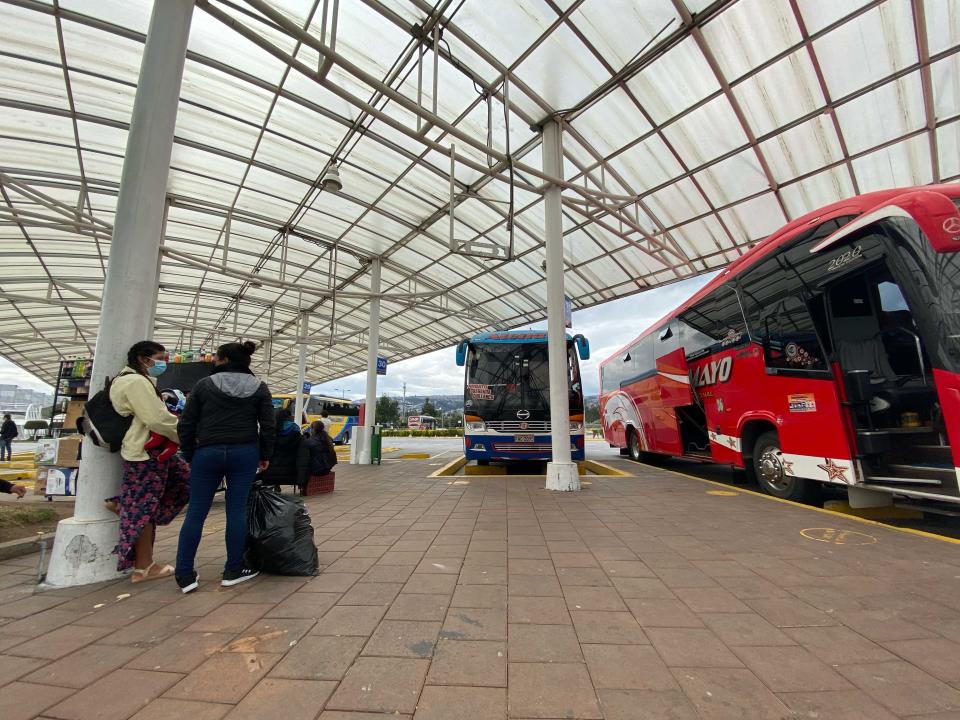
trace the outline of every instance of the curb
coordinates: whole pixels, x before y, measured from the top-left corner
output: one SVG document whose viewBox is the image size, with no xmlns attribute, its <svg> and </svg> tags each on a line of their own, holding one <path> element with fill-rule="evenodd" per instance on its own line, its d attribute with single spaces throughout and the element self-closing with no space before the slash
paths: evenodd
<svg viewBox="0 0 960 720">
<path fill-rule="evenodd" d="M 33 553 L 39 551 L 39 541 L 44 540 L 51 544 L 55 536 L 55 531 L 38 536 L 28 537 L 1 543 L 0 544 L 0 561 L 14 558 Z"/>
</svg>

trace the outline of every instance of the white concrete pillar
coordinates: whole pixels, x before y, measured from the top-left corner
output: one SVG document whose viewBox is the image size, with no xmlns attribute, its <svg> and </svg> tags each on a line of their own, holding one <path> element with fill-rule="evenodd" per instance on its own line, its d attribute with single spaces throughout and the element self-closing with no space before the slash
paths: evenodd
<svg viewBox="0 0 960 720">
<path fill-rule="evenodd" d="M 379 339 L 380 299 L 379 295 L 381 288 L 381 262 L 379 257 L 374 257 L 371 263 L 371 290 L 368 347 L 366 386 L 366 401 L 364 427 L 361 435 L 363 439 L 362 443 L 357 449 L 358 464 L 371 464 L 371 454 L 370 450 L 373 427 L 375 423 L 377 380 L 377 362 Z"/>
<path fill-rule="evenodd" d="M 91 393 L 103 388 L 106 377 L 116 375 L 126 363 L 126 353 L 131 344 L 151 337 L 156 296 L 157 264 L 166 204 L 166 188 L 185 56 L 194 4 L 193 0 L 166 0 L 154 3 L 143 55 L 124 161 L 102 301 L 91 382 Z M 72 586 L 116 578 L 117 557 L 111 553 L 118 542 L 118 517 L 104 508 L 103 500 L 118 494 L 122 473 L 121 458 L 84 441 L 74 517 L 59 522 L 46 581 L 51 586 Z"/>
<path fill-rule="evenodd" d="M 545 192 L 545 232 L 550 398 L 552 445 L 552 461 L 547 464 L 546 489 L 563 491 L 580 490 L 579 467 L 571 459 L 569 423 L 569 399 L 565 318 L 564 269 L 561 196 L 561 187 L 552 184 Z M 543 129 L 542 157 L 544 174 L 558 178 L 563 177 L 561 128 L 555 120 L 548 120 Z"/>
<path fill-rule="evenodd" d="M 303 389 L 305 380 L 307 349 L 307 341 L 309 322 L 309 317 L 306 311 L 301 311 L 298 333 L 298 339 L 299 351 L 297 385 L 295 389 L 295 407 L 294 422 L 300 425 L 302 421 L 302 415 L 304 408 L 304 402 Z"/>
</svg>

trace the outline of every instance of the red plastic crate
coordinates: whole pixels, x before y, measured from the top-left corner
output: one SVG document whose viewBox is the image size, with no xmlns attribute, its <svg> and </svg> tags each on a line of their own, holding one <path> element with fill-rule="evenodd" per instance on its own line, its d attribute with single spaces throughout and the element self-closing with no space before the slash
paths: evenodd
<svg viewBox="0 0 960 720">
<path fill-rule="evenodd" d="M 330 473 L 322 476 L 310 476 L 303 493 L 304 496 L 310 496 L 318 494 L 328 493 L 333 491 L 335 487 L 335 472 Z"/>
</svg>

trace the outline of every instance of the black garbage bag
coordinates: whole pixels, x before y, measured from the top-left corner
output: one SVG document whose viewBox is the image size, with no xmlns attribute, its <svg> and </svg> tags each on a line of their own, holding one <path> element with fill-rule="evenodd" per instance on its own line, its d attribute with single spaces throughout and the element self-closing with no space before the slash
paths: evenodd
<svg viewBox="0 0 960 720">
<path fill-rule="evenodd" d="M 282 494 L 256 483 L 251 491 L 248 509 L 248 539 L 245 559 L 249 566 L 271 574 L 304 576 L 315 575 L 318 570 L 318 555 L 314 540 L 314 532 L 309 515 L 301 500 Z"/>
</svg>

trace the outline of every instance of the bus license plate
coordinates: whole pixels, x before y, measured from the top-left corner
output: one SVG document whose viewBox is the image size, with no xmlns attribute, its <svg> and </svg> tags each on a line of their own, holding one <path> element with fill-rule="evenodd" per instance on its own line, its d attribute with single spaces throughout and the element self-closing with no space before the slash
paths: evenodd
<svg viewBox="0 0 960 720">
<path fill-rule="evenodd" d="M 520 443 L 534 443 L 534 434 L 515 434 L 515 442 Z"/>
</svg>

